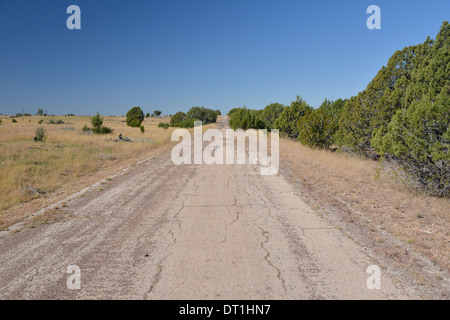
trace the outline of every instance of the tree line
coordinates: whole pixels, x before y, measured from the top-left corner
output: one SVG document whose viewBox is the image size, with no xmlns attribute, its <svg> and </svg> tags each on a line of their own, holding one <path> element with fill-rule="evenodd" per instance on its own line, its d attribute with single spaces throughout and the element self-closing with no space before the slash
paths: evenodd
<svg viewBox="0 0 450 320">
<path fill-rule="evenodd" d="M 291 138 L 298 139 L 301 143 L 314 148 L 336 148 L 341 151 L 374 159 L 381 159 L 394 164 L 402 176 L 413 183 L 415 187 L 437 196 L 450 196 L 450 27 L 449 22 L 444 22 L 439 32 L 434 40 L 429 37 L 423 43 L 396 51 L 363 91 L 349 99 L 332 101 L 326 99 L 316 110 L 299 97 L 288 106 L 277 103 L 273 103 L 260 110 L 252 110 L 245 108 L 232 108 L 228 114 L 231 128 L 279 129 L 282 134 Z"/>
</svg>

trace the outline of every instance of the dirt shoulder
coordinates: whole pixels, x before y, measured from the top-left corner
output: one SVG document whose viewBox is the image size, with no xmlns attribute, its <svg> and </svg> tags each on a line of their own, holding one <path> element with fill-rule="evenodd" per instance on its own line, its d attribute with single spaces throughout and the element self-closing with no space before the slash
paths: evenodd
<svg viewBox="0 0 450 320">
<path fill-rule="evenodd" d="M 449 240 L 449 216 L 450 200 L 415 194 L 403 190 L 392 181 L 376 162 L 321 150 L 312 150 L 295 141 L 281 138 L 280 145 L 281 164 L 282 170 L 301 190 L 303 199 L 316 210 L 331 220 L 362 245 L 373 249 L 379 259 L 392 266 L 391 271 L 401 277 L 405 277 L 417 285 L 431 288 L 429 295 L 423 298 L 439 298 L 432 294 L 432 288 L 441 287 L 442 298 L 449 298 L 448 286 L 449 264 L 448 246 Z M 408 268 L 408 274 L 403 273 Z"/>
</svg>

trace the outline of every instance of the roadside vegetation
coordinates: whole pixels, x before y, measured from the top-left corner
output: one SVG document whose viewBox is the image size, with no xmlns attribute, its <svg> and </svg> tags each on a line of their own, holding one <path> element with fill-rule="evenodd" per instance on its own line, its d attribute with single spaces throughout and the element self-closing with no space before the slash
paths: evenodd
<svg viewBox="0 0 450 320">
<path fill-rule="evenodd" d="M 178 112 L 171 117 L 170 124 L 171 127 L 191 128 L 194 127 L 194 121 L 202 121 L 202 124 L 205 125 L 209 124 L 216 123 L 218 116 L 222 113 L 218 110 L 214 110 L 203 107 L 194 106 L 186 113 L 182 112 Z M 164 125 L 161 126 L 164 127 Z"/>
<path fill-rule="evenodd" d="M 160 130 L 157 125 L 161 120 L 169 122 L 171 118 L 149 118 L 145 120 L 145 127 L 141 124 L 141 129 L 127 126 L 126 117 L 102 116 L 98 114 L 92 117 L 84 116 L 63 116 L 64 124 L 54 125 L 61 117 L 43 116 L 14 117 L 15 122 L 6 121 L 11 116 L 0 116 L 0 230 L 8 226 L 59 197 L 64 197 L 112 174 L 127 165 L 131 165 L 159 151 L 168 149 L 172 143 L 170 139 L 172 130 Z M 117 142 L 116 137 L 120 134 L 131 139 L 132 143 Z M 91 123 L 92 127 L 88 127 L 87 123 Z"/>
<path fill-rule="evenodd" d="M 316 110 L 299 97 L 288 106 L 273 103 L 260 110 L 250 110 L 244 107 L 231 109 L 228 114 L 231 128 L 277 129 L 286 137 L 299 140 L 303 145 L 318 149 L 336 150 L 359 157 L 382 161 L 399 183 L 412 190 L 418 190 L 431 195 L 442 197 L 450 197 L 450 25 L 445 21 L 435 39 L 428 37 L 424 43 L 398 50 L 381 69 L 365 90 L 347 100 L 325 101 Z"/>
</svg>

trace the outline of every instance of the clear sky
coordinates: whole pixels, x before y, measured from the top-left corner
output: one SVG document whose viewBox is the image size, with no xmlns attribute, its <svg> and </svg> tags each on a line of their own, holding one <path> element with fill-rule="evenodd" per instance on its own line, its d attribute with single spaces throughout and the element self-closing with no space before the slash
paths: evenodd
<svg viewBox="0 0 450 320">
<path fill-rule="evenodd" d="M 133 106 L 140 106 L 145 112 L 160 109 L 166 115 L 198 105 L 227 112 L 230 108 L 244 106 L 260 110 L 273 101 L 288 104 L 299 94 L 311 105 L 317 108 L 324 99 L 348 98 L 364 89 L 377 72 L 397 49 L 423 42 L 428 35 L 434 38 L 444 20 L 450 20 L 450 0 L 407 1 L 355 0 L 338 1 L 230 0 L 140 0 L 39 0 L 0 0 L 0 113 L 9 114 L 25 111 L 34 114 L 39 107 L 51 114 L 93 114 L 98 111 L 103 115 L 123 115 Z M 381 30 L 370 30 L 366 27 L 367 7 L 374 4 L 381 8 Z M 81 8 L 81 30 L 67 30 L 67 7 L 73 3 Z"/>
</svg>

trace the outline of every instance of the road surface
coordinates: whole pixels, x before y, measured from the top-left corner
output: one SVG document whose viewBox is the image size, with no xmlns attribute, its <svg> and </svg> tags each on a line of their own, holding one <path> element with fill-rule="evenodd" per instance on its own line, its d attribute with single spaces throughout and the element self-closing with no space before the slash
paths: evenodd
<svg viewBox="0 0 450 320">
<path fill-rule="evenodd" d="M 296 190 L 282 174 L 267 176 L 258 175 L 257 165 L 173 165 L 169 151 L 144 162 L 135 168 L 106 181 L 101 188 L 93 187 L 83 194 L 68 199 L 62 211 L 72 214 L 62 221 L 0 234 L 0 299 L 397 299 L 409 297 L 398 282 L 382 272 L 380 289 L 369 289 L 366 283 L 369 276 L 365 270 L 374 263 L 367 251 L 318 214 L 303 201 Z M 70 290 L 67 285 L 67 268 L 73 265 L 80 267 L 81 289 Z"/>
</svg>

